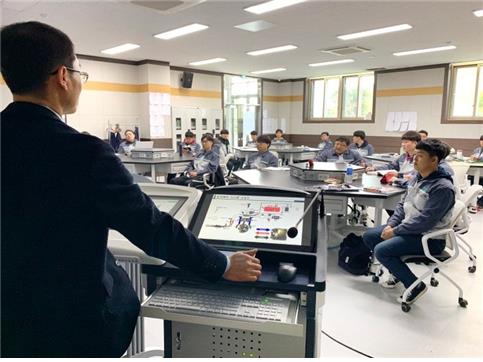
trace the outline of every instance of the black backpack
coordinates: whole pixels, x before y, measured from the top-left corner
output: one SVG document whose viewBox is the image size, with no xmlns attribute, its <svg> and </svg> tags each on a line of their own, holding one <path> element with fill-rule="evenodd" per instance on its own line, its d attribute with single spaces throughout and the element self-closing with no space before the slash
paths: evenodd
<svg viewBox="0 0 483 362">
<path fill-rule="evenodd" d="M 363 242 L 361 236 L 358 236 L 353 233 L 351 233 L 345 237 L 340 246 L 338 258 L 338 265 L 345 270 L 354 275 L 367 275 L 369 271 L 371 263 L 371 252 Z"/>
</svg>

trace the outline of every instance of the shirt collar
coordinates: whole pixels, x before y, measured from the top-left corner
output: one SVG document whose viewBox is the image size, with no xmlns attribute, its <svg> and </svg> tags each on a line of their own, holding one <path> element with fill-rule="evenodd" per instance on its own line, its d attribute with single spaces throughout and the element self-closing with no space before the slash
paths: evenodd
<svg viewBox="0 0 483 362">
<path fill-rule="evenodd" d="M 63 123 L 64 121 L 61 116 L 62 115 L 60 115 L 55 111 L 51 108 L 45 105 L 39 104 L 38 105 L 43 107 L 49 110 L 56 115 L 59 119 L 59 121 L 60 119 Z"/>
</svg>

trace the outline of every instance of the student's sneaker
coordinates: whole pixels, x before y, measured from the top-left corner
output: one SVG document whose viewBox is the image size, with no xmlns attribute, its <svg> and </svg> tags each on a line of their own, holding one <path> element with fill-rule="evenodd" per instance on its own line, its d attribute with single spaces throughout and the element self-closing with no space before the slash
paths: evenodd
<svg viewBox="0 0 483 362">
<path fill-rule="evenodd" d="M 468 209 L 469 212 L 473 214 L 476 214 L 477 213 L 479 208 L 476 206 L 469 206 Z"/>
<path fill-rule="evenodd" d="M 381 284 L 382 287 L 387 289 L 391 289 L 395 288 L 400 281 L 393 276 L 391 275 L 383 282 Z"/>
<path fill-rule="evenodd" d="M 412 304 L 418 299 L 427 291 L 427 287 L 425 283 L 424 282 L 420 282 L 411 292 L 408 297 L 406 301 L 407 304 Z M 402 295 L 396 300 L 400 303 L 402 303 Z"/>
</svg>

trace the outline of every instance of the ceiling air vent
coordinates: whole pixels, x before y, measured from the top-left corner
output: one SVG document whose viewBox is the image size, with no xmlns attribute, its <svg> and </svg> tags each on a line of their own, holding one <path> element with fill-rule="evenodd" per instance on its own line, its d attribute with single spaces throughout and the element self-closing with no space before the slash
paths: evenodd
<svg viewBox="0 0 483 362">
<path fill-rule="evenodd" d="M 133 5 L 140 6 L 156 10 L 157 11 L 164 15 L 176 13 L 197 5 L 206 1 L 207 0 L 180 0 L 176 1 L 162 0 L 152 1 L 154 0 L 147 1 L 143 1 L 133 0 L 130 1 Z"/>
<path fill-rule="evenodd" d="M 341 56 L 349 55 L 357 53 L 361 53 L 370 52 L 370 49 L 367 49 L 362 47 L 356 46 L 348 46 L 346 47 L 335 48 L 329 49 L 321 50 L 321 52 L 334 55 Z"/>
</svg>

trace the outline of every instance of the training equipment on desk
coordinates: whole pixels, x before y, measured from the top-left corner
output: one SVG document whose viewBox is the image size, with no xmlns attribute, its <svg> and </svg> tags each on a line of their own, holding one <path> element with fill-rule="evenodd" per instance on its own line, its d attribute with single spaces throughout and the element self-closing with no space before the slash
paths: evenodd
<svg viewBox="0 0 483 362">
<path fill-rule="evenodd" d="M 314 162 L 312 168 L 311 166 L 307 167 L 305 163 L 297 163 L 289 165 L 290 169 L 290 175 L 305 181 L 317 181 L 336 180 L 340 182 L 344 181 L 346 169 L 346 163 L 340 164 L 333 162 Z M 356 165 L 350 165 L 353 171 L 352 181 L 362 177 L 362 173 L 364 172 L 364 168 Z"/>
<path fill-rule="evenodd" d="M 175 153 L 173 149 L 161 148 L 134 148 L 131 152 L 131 157 L 134 159 L 151 159 L 151 160 L 163 158 L 173 158 Z"/>
<path fill-rule="evenodd" d="M 279 265 L 278 272 L 277 277 L 278 275 L 278 280 L 281 282 L 287 283 L 291 281 L 295 278 L 297 270 L 297 268 L 292 264 L 294 263 L 285 263 L 281 262 Z"/>
<path fill-rule="evenodd" d="M 297 228 L 299 224 L 303 219 L 308 211 L 312 206 L 317 199 L 321 192 L 322 192 L 322 187 L 321 190 L 320 188 L 312 199 L 310 203 L 304 211 L 304 212 L 300 218 L 295 225 L 295 226 L 288 229 L 287 234 L 290 238 L 295 238 L 298 234 L 298 230 Z"/>
</svg>

